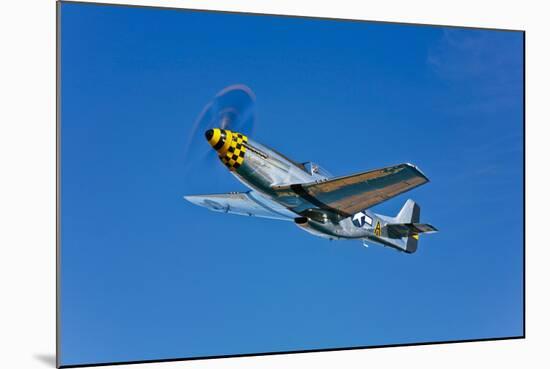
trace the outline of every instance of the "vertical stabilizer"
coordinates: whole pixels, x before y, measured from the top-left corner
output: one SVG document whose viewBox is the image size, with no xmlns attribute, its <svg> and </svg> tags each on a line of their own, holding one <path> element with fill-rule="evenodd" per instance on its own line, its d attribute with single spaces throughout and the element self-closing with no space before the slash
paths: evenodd
<svg viewBox="0 0 550 369">
<path fill-rule="evenodd" d="M 414 200 L 408 199 L 398 214 L 395 218 L 395 223 L 420 223 L 420 206 L 413 201 Z"/>
<path fill-rule="evenodd" d="M 395 223 L 401 224 L 405 224 L 420 223 L 420 209 L 419 205 L 412 200 L 408 199 L 398 214 L 395 218 Z M 414 233 L 402 238 L 404 243 L 405 252 L 409 253 L 413 253 L 417 250 L 419 237 L 417 233 Z"/>
</svg>

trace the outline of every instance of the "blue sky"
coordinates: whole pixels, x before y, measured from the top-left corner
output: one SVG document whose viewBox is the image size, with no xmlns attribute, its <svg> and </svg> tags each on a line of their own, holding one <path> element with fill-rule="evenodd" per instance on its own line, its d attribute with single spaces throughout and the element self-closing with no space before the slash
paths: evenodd
<svg viewBox="0 0 550 369">
<path fill-rule="evenodd" d="M 61 16 L 61 364 L 76 364 L 501 337 L 523 334 L 523 123 L 523 34 L 514 32 L 399 25 L 86 5 L 64 3 Z M 417 254 L 409 255 L 378 247 L 363 248 L 359 241 L 332 242 L 311 236 L 291 223 L 218 214 L 191 205 L 181 198 L 184 194 L 237 191 L 245 189 L 214 160 L 199 162 L 197 173 L 185 172 L 184 154 L 191 127 L 204 105 L 221 89 L 236 82 L 248 85 L 257 94 L 255 140 L 276 148 L 297 161 L 315 161 L 337 176 L 403 162 L 418 164 L 432 182 L 378 206 L 373 210 L 393 216 L 409 197 L 422 206 L 421 219 L 441 229 L 437 234 L 422 237 Z"/>
</svg>

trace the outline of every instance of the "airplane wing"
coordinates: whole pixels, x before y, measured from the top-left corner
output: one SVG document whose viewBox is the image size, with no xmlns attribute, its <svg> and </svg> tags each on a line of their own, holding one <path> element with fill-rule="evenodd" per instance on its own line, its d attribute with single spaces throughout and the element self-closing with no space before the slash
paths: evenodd
<svg viewBox="0 0 550 369">
<path fill-rule="evenodd" d="M 194 204 L 200 206 L 205 207 L 211 210 L 221 212 L 242 215 L 292 221 L 297 215 L 280 205 L 264 197 L 253 191 L 246 192 L 235 192 L 223 194 L 195 195 L 184 196 L 185 199 Z"/>
<path fill-rule="evenodd" d="M 319 209 L 337 214 L 344 217 L 348 217 L 362 210 L 373 206 L 428 182 L 428 178 L 415 166 L 407 163 L 328 180 L 301 184 L 296 184 L 273 187 L 282 203 L 297 213 L 301 213 L 309 209 Z"/>
</svg>

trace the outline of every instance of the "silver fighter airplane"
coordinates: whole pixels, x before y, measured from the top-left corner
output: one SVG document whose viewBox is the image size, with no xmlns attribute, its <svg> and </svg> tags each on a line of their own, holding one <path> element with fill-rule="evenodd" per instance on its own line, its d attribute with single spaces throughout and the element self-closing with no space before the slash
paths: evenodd
<svg viewBox="0 0 550 369">
<path fill-rule="evenodd" d="M 235 177 L 250 189 L 246 192 L 232 192 L 224 194 L 198 195 L 184 196 L 191 203 L 219 212 L 292 221 L 300 228 L 314 235 L 330 239 L 360 239 L 366 247 L 368 241 L 409 253 L 414 253 L 417 249 L 419 234 L 437 231 L 432 225 L 420 223 L 420 207 L 409 198 L 395 218 L 378 214 L 367 210 L 371 207 L 428 182 L 427 178 L 416 166 L 407 163 L 341 177 L 334 177 L 315 163 L 297 163 L 277 151 L 250 139 L 242 134 L 224 129 L 215 128 L 205 131 L 205 138 L 217 153 L 219 158 Z"/>
</svg>

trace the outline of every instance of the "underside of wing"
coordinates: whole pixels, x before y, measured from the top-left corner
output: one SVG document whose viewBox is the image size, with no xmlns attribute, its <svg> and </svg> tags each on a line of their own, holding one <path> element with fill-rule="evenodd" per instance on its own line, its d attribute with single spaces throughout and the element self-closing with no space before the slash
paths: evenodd
<svg viewBox="0 0 550 369">
<path fill-rule="evenodd" d="M 364 209 L 371 207 L 428 182 L 427 177 L 415 166 L 411 164 L 401 164 L 348 176 L 331 179 L 326 181 L 282 186 L 275 186 L 274 190 L 278 193 L 279 199 L 297 213 L 302 213 L 310 209 L 315 208 L 342 216 L 347 217 Z"/>
<path fill-rule="evenodd" d="M 194 195 L 184 196 L 184 198 L 193 204 L 207 208 L 214 211 L 242 215 L 284 220 L 293 220 L 297 215 L 282 206 L 260 195 L 253 191 L 220 194 L 198 195 Z"/>
</svg>

